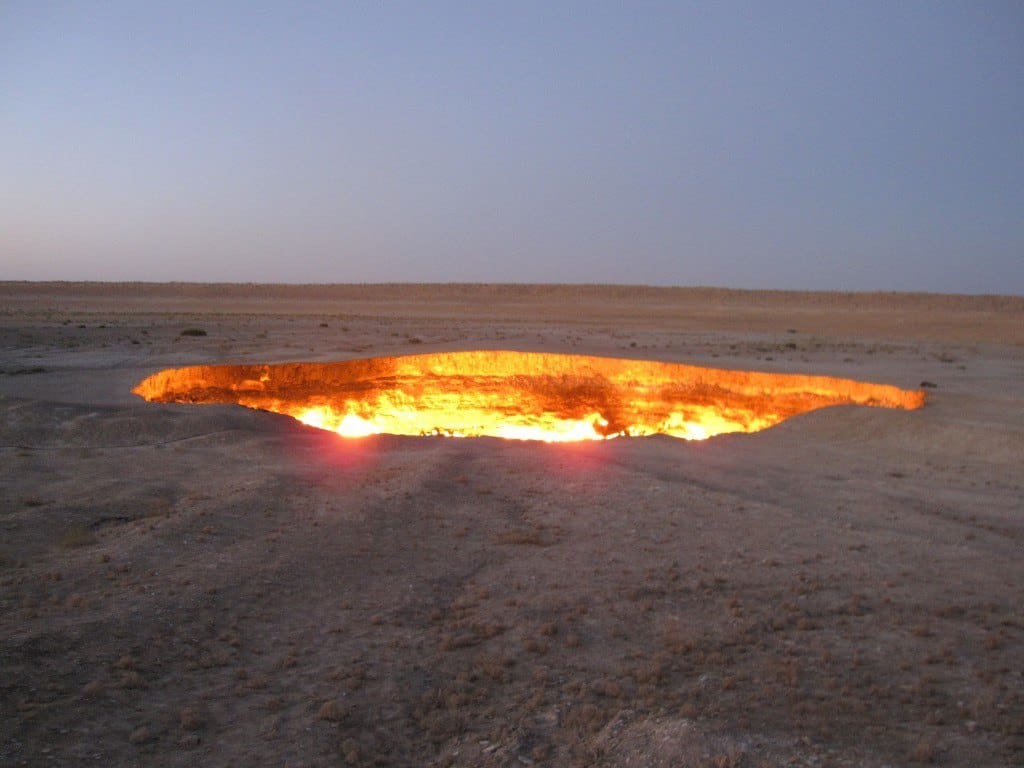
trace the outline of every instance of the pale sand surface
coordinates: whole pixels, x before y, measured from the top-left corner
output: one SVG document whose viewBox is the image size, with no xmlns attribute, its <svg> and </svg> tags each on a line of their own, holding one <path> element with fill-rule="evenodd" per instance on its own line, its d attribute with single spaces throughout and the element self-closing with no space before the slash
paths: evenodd
<svg viewBox="0 0 1024 768">
<path fill-rule="evenodd" d="M 0 765 L 708 765 L 1019 765 L 1024 756 L 1024 298 L 800 293 L 586 286 L 203 286 L 0 283 Z M 156 369 L 198 363 L 327 360 L 457 349 L 516 349 L 646 358 L 728 368 L 825 374 L 915 388 L 928 380 L 929 403 L 917 412 L 837 407 L 800 416 L 762 433 L 697 442 L 648 437 L 578 445 L 393 437 L 345 441 L 281 417 L 234 407 L 148 405 L 129 394 L 131 386 Z M 206 329 L 206 337 L 180 337 L 190 326 Z"/>
</svg>

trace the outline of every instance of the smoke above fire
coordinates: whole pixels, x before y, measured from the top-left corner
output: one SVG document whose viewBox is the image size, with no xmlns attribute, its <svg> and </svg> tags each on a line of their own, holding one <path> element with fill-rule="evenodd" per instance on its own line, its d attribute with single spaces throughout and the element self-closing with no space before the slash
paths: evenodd
<svg viewBox="0 0 1024 768">
<path fill-rule="evenodd" d="M 505 351 L 466 351 L 319 363 L 195 366 L 160 371 L 139 383 L 132 391 L 148 401 L 183 403 L 231 403 L 290 416 L 308 425 L 354 438 L 375 434 L 471 436 L 562 442 L 660 434 L 691 440 L 702 440 L 722 433 L 760 431 L 799 413 L 835 405 L 856 405 L 914 409 L 924 404 L 924 393 L 885 385 L 831 377 L 717 369 L 662 362 L 575 355 Z"/>
</svg>

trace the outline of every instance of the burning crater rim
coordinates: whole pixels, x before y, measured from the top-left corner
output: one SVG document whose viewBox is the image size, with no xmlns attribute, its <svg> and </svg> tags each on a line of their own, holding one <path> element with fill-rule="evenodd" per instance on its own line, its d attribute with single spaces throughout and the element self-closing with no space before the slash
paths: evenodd
<svg viewBox="0 0 1024 768">
<path fill-rule="evenodd" d="M 798 414 L 835 405 L 858 405 L 913 410 L 925 404 L 924 390 L 904 390 L 892 385 L 825 376 L 725 369 L 638 359 L 504 350 L 477 350 L 366 358 L 324 363 L 305 362 L 231 365 L 207 365 L 165 369 L 142 380 L 131 392 L 150 402 L 234 404 L 288 415 L 307 425 L 335 432 L 347 438 L 374 434 L 472 436 L 565 442 L 660 434 L 697 441 L 720 434 L 761 431 Z"/>
</svg>

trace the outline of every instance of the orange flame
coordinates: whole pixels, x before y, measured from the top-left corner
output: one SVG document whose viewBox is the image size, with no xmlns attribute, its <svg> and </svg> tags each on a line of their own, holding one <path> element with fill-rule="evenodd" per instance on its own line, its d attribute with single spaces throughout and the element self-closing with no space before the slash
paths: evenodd
<svg viewBox="0 0 1024 768">
<path fill-rule="evenodd" d="M 479 351 L 429 354 L 328 363 L 291 363 L 272 365 L 198 366 L 160 371 L 141 382 L 132 391 L 149 402 L 230 403 L 289 415 L 308 425 L 354 438 L 375 434 L 478 436 L 557 442 L 602 439 L 623 435 L 664 434 L 695 441 L 723 433 L 760 431 L 796 414 L 832 405 L 849 404 L 915 409 L 924 404 L 924 392 L 830 377 L 723 370 L 668 363 L 585 356 L 501 351 Z"/>
</svg>

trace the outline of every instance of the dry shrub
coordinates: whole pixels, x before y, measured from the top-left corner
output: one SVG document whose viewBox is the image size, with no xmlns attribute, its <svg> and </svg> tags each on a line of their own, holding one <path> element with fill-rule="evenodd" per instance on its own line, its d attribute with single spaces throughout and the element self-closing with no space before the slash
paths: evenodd
<svg viewBox="0 0 1024 768">
<path fill-rule="evenodd" d="M 932 613 L 936 617 L 946 619 L 957 619 L 962 618 L 965 614 L 963 607 L 956 605 L 943 605 L 935 608 Z"/>
<path fill-rule="evenodd" d="M 465 725 L 463 718 L 457 713 L 440 709 L 434 709 L 423 713 L 418 717 L 418 724 L 426 737 L 435 744 L 440 744 L 451 738 L 459 735 L 464 731 Z"/>
<path fill-rule="evenodd" d="M 1004 646 L 1004 638 L 1002 634 L 998 632 L 991 632 L 984 637 L 983 644 L 984 648 L 989 651 L 999 650 Z"/>
<path fill-rule="evenodd" d="M 497 539 L 497 544 L 514 545 L 537 546 L 543 546 L 544 542 L 540 534 L 537 530 L 525 529 L 514 529 L 501 534 Z"/>
<path fill-rule="evenodd" d="M 447 651 L 470 647 L 477 645 L 480 641 L 479 636 L 474 633 L 463 633 L 456 635 L 444 635 L 441 640 L 440 646 L 442 650 Z"/>
<path fill-rule="evenodd" d="M 603 727 L 608 718 L 607 713 L 601 708 L 591 703 L 585 703 L 569 709 L 564 718 L 564 724 L 569 729 L 586 733 L 595 733 Z"/>
<path fill-rule="evenodd" d="M 539 629 L 540 634 L 547 637 L 552 637 L 558 633 L 558 626 L 556 622 L 549 622 L 542 625 Z"/>
<path fill-rule="evenodd" d="M 353 738 L 346 738 L 342 743 L 341 747 L 344 758 L 348 763 L 353 764 L 357 763 L 362 755 L 358 744 Z"/>
<path fill-rule="evenodd" d="M 932 636 L 932 631 L 930 626 L 927 622 L 923 622 L 912 627 L 911 633 L 913 636 L 922 638 Z"/>
<path fill-rule="evenodd" d="M 266 710 L 270 712 L 278 712 L 285 706 L 285 702 L 278 696 L 272 696 L 264 700 L 263 705 Z"/>
<path fill-rule="evenodd" d="M 712 756 L 707 764 L 713 768 L 741 768 L 745 763 L 745 750 L 741 747 L 737 745 L 732 745 L 720 753 Z"/>
<path fill-rule="evenodd" d="M 553 754 L 553 749 L 551 745 L 546 743 L 542 744 L 539 744 L 533 747 L 530 753 L 531 758 L 536 762 L 540 762 L 542 763 L 550 759 Z"/>
<path fill-rule="evenodd" d="M 920 739 L 909 751 L 908 755 L 908 759 L 914 762 L 930 764 L 935 761 L 937 754 L 937 747 L 934 738 L 925 736 Z"/>
<path fill-rule="evenodd" d="M 686 654 L 691 652 L 696 648 L 696 644 L 689 631 L 677 623 L 673 623 L 666 627 L 662 634 L 662 643 L 666 651 L 674 655 Z"/>
<path fill-rule="evenodd" d="M 622 698 L 624 694 L 622 687 L 616 681 L 604 678 L 595 681 L 591 686 L 595 694 L 609 698 Z"/>
<path fill-rule="evenodd" d="M 71 527 L 64 532 L 59 541 L 59 545 L 65 549 L 79 548 L 91 545 L 97 542 L 96 536 L 86 526 L 78 524 Z"/>
<path fill-rule="evenodd" d="M 201 715 L 197 709 L 193 707 L 184 707 L 180 713 L 180 724 L 182 728 L 187 731 L 194 731 L 199 729 L 203 726 L 204 721 Z"/>
<path fill-rule="evenodd" d="M 120 679 L 120 684 L 122 688 L 141 688 L 145 686 L 145 684 L 140 674 L 134 671 L 130 671 L 123 673 Z"/>
<path fill-rule="evenodd" d="M 268 684 L 268 678 L 262 675 L 257 674 L 247 678 L 241 688 L 246 691 L 262 691 Z"/>
<path fill-rule="evenodd" d="M 352 670 L 345 682 L 345 686 L 348 691 L 353 692 L 359 690 L 363 685 L 366 679 L 366 671 L 360 668 Z"/>
<path fill-rule="evenodd" d="M 485 639 L 492 638 L 504 632 L 507 628 L 503 625 L 499 623 L 482 622 L 478 622 L 473 624 L 472 628 L 478 637 Z"/>
<path fill-rule="evenodd" d="M 290 650 L 282 657 L 278 663 L 279 668 L 284 669 L 290 669 L 296 667 L 298 664 L 298 659 L 294 651 Z"/>
<path fill-rule="evenodd" d="M 541 655 L 546 654 L 549 648 L 548 643 L 538 640 L 537 638 L 529 637 L 524 643 L 524 647 L 527 651 Z"/>
<path fill-rule="evenodd" d="M 329 722 L 340 722 L 347 716 L 347 709 L 339 704 L 336 700 L 332 699 L 323 703 L 319 709 L 316 718 L 319 720 Z"/>
<path fill-rule="evenodd" d="M 657 657 L 648 661 L 637 664 L 629 673 L 637 684 L 660 684 L 663 680 L 668 671 L 668 666 L 664 658 Z"/>
<path fill-rule="evenodd" d="M 496 682 L 506 682 L 509 677 L 508 669 L 515 664 L 514 657 L 507 656 L 482 654 L 476 659 L 474 670 L 478 676 L 484 676 Z"/>
</svg>

